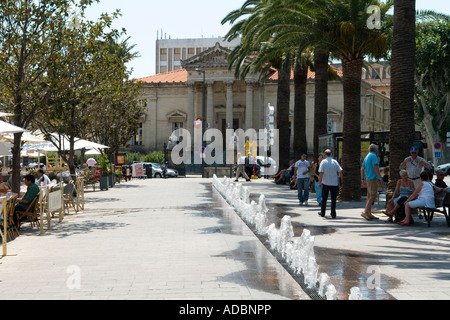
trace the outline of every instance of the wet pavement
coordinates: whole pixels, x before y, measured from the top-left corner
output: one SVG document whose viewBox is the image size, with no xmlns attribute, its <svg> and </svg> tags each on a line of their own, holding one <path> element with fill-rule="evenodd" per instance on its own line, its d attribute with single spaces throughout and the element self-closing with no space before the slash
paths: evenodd
<svg viewBox="0 0 450 320">
<path fill-rule="evenodd" d="M 329 214 L 324 218 L 319 217 L 320 208 L 315 200 L 315 193 L 310 194 L 309 206 L 298 206 L 297 191 L 281 185 L 276 185 L 267 180 L 261 179 L 244 184 L 252 194 L 252 199 L 258 199 L 260 194 L 265 195 L 269 209 L 269 220 L 278 226 L 284 215 L 291 215 L 296 237 L 300 235 L 306 227 L 315 237 L 315 254 L 319 268 L 319 274 L 323 272 L 329 275 L 338 292 L 338 299 L 347 299 L 351 288 L 356 286 L 360 288 L 364 299 L 373 300 L 414 299 L 427 300 L 442 299 L 446 300 L 450 298 L 450 256 L 448 250 L 450 246 L 450 231 L 443 216 L 436 216 L 432 223 L 432 227 L 428 228 L 425 222 L 416 218 L 416 224 L 409 228 L 383 222 L 386 218 L 380 213 L 374 213 L 381 219 L 367 222 L 360 215 L 366 202 L 346 203 L 337 203 L 337 219 L 330 219 Z M 381 199 L 374 206 L 373 211 L 378 212 L 384 208 L 385 202 Z"/>
<path fill-rule="evenodd" d="M 235 213 L 212 189 L 211 184 L 195 179 L 169 179 L 135 180 L 108 190 L 86 193 L 86 207 L 83 213 L 67 215 L 62 223 L 53 222 L 53 228 L 41 236 L 27 224 L 22 227 L 22 235 L 8 244 L 8 256 L 0 259 L 0 299 L 15 300 L 91 299 L 100 300 L 115 299 L 188 300 L 310 300 L 299 285 Z"/>
<path fill-rule="evenodd" d="M 211 185 L 211 179 L 188 178 L 184 179 L 168 179 L 134 180 L 106 191 L 86 192 L 86 210 L 76 215 L 72 213 L 61 223 L 53 222 L 53 228 L 41 236 L 28 226 L 23 226 L 22 235 L 7 245 L 10 256 L 0 258 L 0 299 L 75 299 L 230 300 L 306 300 L 316 297 L 302 287 L 302 279 L 293 273 L 282 259 L 270 250 L 266 239 L 255 235 Z M 317 215 L 319 208 L 314 202 L 312 193 L 309 207 L 299 207 L 295 191 L 263 179 L 246 184 L 255 200 L 264 193 L 269 209 L 269 223 L 279 224 L 284 215 L 290 215 L 296 238 L 307 228 L 315 237 L 315 254 L 319 267 L 319 273 L 327 273 L 338 292 L 338 299 L 347 300 L 351 287 L 360 287 L 365 300 L 418 299 L 450 299 L 450 231 L 442 217 L 436 217 L 430 229 L 420 221 L 410 228 L 384 223 L 383 219 L 369 222 L 359 217 L 363 203 L 338 203 L 338 219 L 322 218 Z M 381 202 L 374 209 L 379 209 L 385 204 Z"/>
</svg>

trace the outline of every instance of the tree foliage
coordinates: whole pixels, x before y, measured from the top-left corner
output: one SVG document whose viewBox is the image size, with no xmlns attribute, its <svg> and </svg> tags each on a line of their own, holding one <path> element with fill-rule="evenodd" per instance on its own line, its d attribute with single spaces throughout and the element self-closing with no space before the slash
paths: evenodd
<svg viewBox="0 0 450 320">
<path fill-rule="evenodd" d="M 120 12 L 116 11 L 113 15 L 103 14 L 97 22 L 85 21 L 82 18 L 87 7 L 98 0 L 25 0 L 15 1 L 5 0 L 0 7 L 0 109 L 14 114 L 13 124 L 27 129 L 38 128 L 45 133 L 54 133 L 66 135 L 73 145 L 75 137 L 90 139 L 107 140 L 109 135 L 121 136 L 115 132 L 105 132 L 103 136 L 93 136 L 91 128 L 98 124 L 97 118 L 102 117 L 106 99 L 110 99 L 112 105 L 128 108 L 129 121 L 122 125 L 122 132 L 129 132 L 137 129 L 135 118 L 139 118 L 140 114 L 132 108 L 137 105 L 135 94 L 136 83 L 129 81 L 129 73 L 125 64 L 135 57 L 126 41 L 119 42 L 124 33 L 111 29 L 111 23 Z M 13 190 L 17 191 L 20 185 L 20 158 L 21 134 L 15 134 L 13 153 Z M 110 115 L 115 111 L 120 118 L 122 113 L 116 108 L 108 111 Z M 121 118 L 126 122 L 126 116 Z M 79 14 L 73 16 L 74 11 Z M 120 98 L 126 101 L 119 102 Z"/>
<path fill-rule="evenodd" d="M 418 21 L 416 29 L 416 71 L 415 75 L 416 83 L 416 89 L 415 93 L 417 121 L 422 124 L 433 143 L 434 142 L 446 140 L 446 133 L 450 131 L 450 24 L 450 17 L 432 12 L 420 12 L 418 16 Z"/>
</svg>

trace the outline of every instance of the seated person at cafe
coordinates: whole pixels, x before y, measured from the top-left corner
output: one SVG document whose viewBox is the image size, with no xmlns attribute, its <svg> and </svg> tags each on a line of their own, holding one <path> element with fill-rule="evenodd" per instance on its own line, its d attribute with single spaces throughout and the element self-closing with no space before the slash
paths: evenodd
<svg viewBox="0 0 450 320">
<path fill-rule="evenodd" d="M 447 184 L 444 181 L 445 176 L 444 171 L 440 170 L 439 169 L 436 173 L 437 177 L 435 180 L 435 185 L 440 188 L 448 188 Z"/>
<path fill-rule="evenodd" d="M 32 175 L 28 175 L 24 177 L 24 182 L 27 187 L 27 191 L 26 192 L 22 198 L 18 198 L 16 204 L 13 217 L 15 225 L 16 224 L 17 226 L 18 219 L 19 221 L 18 217 L 21 212 L 25 212 L 29 207 L 31 203 L 39 194 L 40 190 L 39 186 L 35 183 L 35 177 Z M 29 211 L 30 212 L 35 209 L 34 208 L 33 206 Z"/>
<path fill-rule="evenodd" d="M 4 178 L 2 173 L 1 170 L 2 169 L 0 166 L 0 193 L 6 193 L 11 191 L 11 185 L 12 177 L 11 172 L 9 172 L 10 176 L 9 180 L 7 182 L 3 182 Z"/>
<path fill-rule="evenodd" d="M 42 183 L 43 186 L 46 186 L 51 184 L 51 180 L 49 178 L 44 172 L 44 170 L 40 169 L 37 172 L 37 174 L 39 178 L 38 181 L 40 185 Z"/>
</svg>

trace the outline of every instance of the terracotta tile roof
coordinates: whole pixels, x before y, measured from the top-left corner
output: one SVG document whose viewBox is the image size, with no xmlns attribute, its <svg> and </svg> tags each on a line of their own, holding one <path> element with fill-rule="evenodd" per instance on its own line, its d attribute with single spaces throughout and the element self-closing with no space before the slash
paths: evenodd
<svg viewBox="0 0 450 320">
<path fill-rule="evenodd" d="M 180 69 L 182 70 L 173 71 L 165 73 L 162 73 L 155 75 L 138 79 L 136 80 L 146 83 L 150 84 L 159 83 L 187 83 L 188 73 L 186 69 Z M 266 78 L 266 80 L 273 81 L 278 80 L 278 70 L 273 69 Z M 315 73 L 310 70 L 308 72 L 308 80 L 315 80 Z M 295 72 L 291 71 L 291 79 L 295 78 L 294 77 L 294 73 Z M 342 72 L 337 70 L 338 75 L 342 77 Z"/>
<path fill-rule="evenodd" d="M 186 69 L 180 69 L 182 70 L 178 70 L 165 73 L 162 73 L 151 76 L 138 79 L 136 80 L 151 84 L 152 83 L 185 83 L 187 82 L 188 74 Z"/>
</svg>

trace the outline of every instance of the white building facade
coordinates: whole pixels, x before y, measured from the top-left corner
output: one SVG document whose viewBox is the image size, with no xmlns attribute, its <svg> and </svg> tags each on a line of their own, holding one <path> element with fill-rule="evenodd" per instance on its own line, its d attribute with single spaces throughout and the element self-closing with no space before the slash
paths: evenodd
<svg viewBox="0 0 450 320">
<path fill-rule="evenodd" d="M 269 103 L 276 108 L 277 96 L 277 73 L 273 72 L 260 79 L 259 75 L 249 74 L 244 81 L 235 79 L 233 70 L 229 70 L 227 60 L 231 50 L 217 43 L 212 47 L 181 62 L 181 69 L 140 79 L 143 83 L 142 98 L 146 101 L 147 109 L 141 120 L 141 126 L 129 149 L 135 151 L 148 152 L 156 150 L 163 150 L 174 130 L 181 127 L 193 133 L 195 120 L 202 116 L 204 104 L 208 127 L 225 131 L 226 127 L 259 130 L 265 128 L 265 111 Z M 361 117 L 362 131 L 388 131 L 390 124 L 390 99 L 372 88 L 370 84 L 363 81 L 361 88 Z M 344 103 L 342 81 L 329 81 L 328 94 L 329 98 L 328 125 L 329 132 L 342 132 Z M 310 72 L 308 77 L 306 102 L 307 106 L 306 125 L 309 153 L 313 154 L 314 118 L 314 73 Z M 291 128 L 293 128 L 294 85 L 292 80 L 291 97 Z M 293 144 L 293 130 L 291 130 L 291 147 Z M 203 80 L 203 73 L 197 70 L 204 70 L 205 82 Z M 206 92 L 203 100 L 204 84 Z"/>
</svg>

